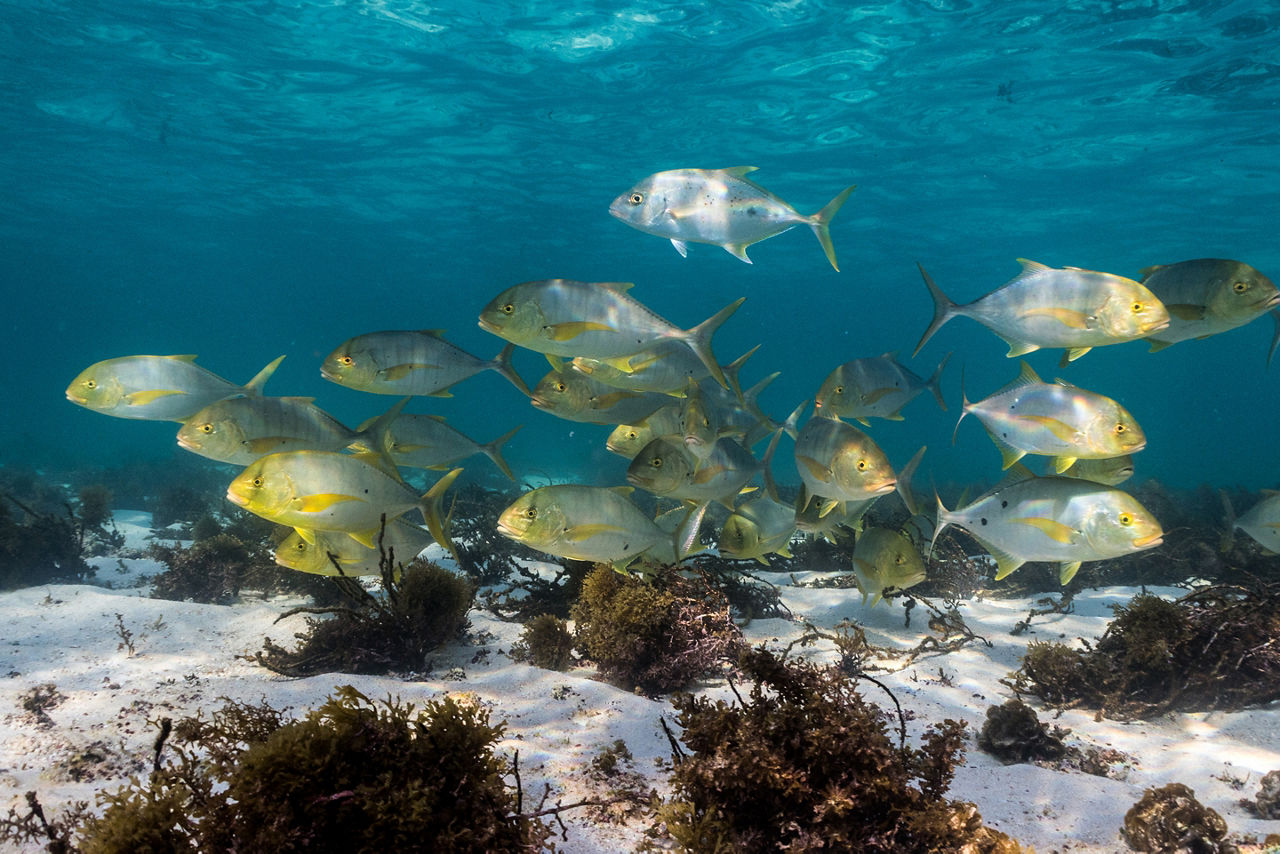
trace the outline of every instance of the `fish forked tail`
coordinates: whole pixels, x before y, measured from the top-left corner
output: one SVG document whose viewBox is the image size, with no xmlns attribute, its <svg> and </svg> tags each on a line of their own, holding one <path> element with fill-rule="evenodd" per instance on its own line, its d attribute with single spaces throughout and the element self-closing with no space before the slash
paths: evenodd
<svg viewBox="0 0 1280 854">
<path fill-rule="evenodd" d="M 934 493 L 936 505 L 936 517 L 933 534 L 930 540 L 928 556 L 932 555 L 935 549 L 937 539 L 942 532 L 951 522 L 951 511 L 947 510 L 935 488 Z"/>
<path fill-rule="evenodd" d="M 955 315 L 957 307 L 941 290 L 919 262 L 917 265 L 934 302 L 934 313 L 932 321 L 920 340 L 913 352 L 913 357 L 918 354 L 925 344 L 937 331 L 942 325 Z"/>
<path fill-rule="evenodd" d="M 953 438 L 952 442 L 953 446 L 956 444 L 959 425 L 970 411 L 972 403 L 967 397 L 965 386 L 965 368 L 962 364 L 961 371 L 961 380 L 962 410 L 960 415 L 953 430 Z"/>
<path fill-rule="evenodd" d="M 928 446 L 922 446 L 903 468 L 897 474 L 895 487 L 907 510 L 913 517 L 919 513 L 914 494 L 911 487 L 911 482 Z"/>
<path fill-rule="evenodd" d="M 500 448 L 518 432 L 522 429 L 523 425 L 518 426 L 496 439 L 486 444 L 480 445 L 481 452 L 491 459 L 498 468 L 511 480 L 515 480 L 512 471 L 501 454 Z"/>
<path fill-rule="evenodd" d="M 1236 524 L 1236 515 L 1225 488 L 1219 490 L 1225 513 L 1224 522 L 1225 528 L 1219 546 L 1220 553 L 1225 554 L 1231 551 L 1234 544 L 1234 532 Z"/>
<path fill-rule="evenodd" d="M 741 297 L 711 317 L 689 330 L 685 331 L 678 336 L 688 344 L 720 386 L 730 389 L 725 376 L 712 351 L 711 344 L 712 337 L 718 329 L 739 307 L 745 301 L 745 297 Z"/>
<path fill-rule="evenodd" d="M 856 189 L 856 185 L 851 185 L 843 190 L 818 212 L 807 218 L 807 220 L 818 239 L 833 269 L 839 272 L 835 254 L 829 231 L 830 221 L 844 204 L 852 192 Z"/>
<path fill-rule="evenodd" d="M 281 355 L 269 363 L 254 376 L 244 387 L 246 395 L 251 396 L 260 396 L 265 383 L 273 374 L 284 359 L 286 355 Z"/>
<path fill-rule="evenodd" d="M 515 349 L 515 343 L 508 343 L 498 355 L 493 359 L 491 364 L 492 368 L 514 385 L 527 397 L 532 398 L 532 393 L 528 386 L 514 369 L 511 363 L 511 357 Z"/>
<path fill-rule="evenodd" d="M 932 392 L 942 411 L 947 411 L 947 407 L 941 391 L 940 382 L 943 371 L 953 353 L 949 351 L 942 359 L 933 373 L 925 383 L 925 387 Z"/>
<path fill-rule="evenodd" d="M 462 472 L 463 468 L 455 468 L 440 478 L 420 500 L 419 507 L 427 527 L 434 540 L 444 548 L 456 561 L 460 561 L 456 547 L 449 535 L 448 530 L 452 515 L 452 507 L 446 515 L 443 506 L 443 495 Z"/>
</svg>

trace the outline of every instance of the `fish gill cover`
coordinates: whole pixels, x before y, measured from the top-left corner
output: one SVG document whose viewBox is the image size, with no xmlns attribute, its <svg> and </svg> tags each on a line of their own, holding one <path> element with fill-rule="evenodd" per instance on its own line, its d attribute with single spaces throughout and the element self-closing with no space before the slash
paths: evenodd
<svg viewBox="0 0 1280 854">
<path fill-rule="evenodd" d="M 131 354 L 198 354 L 201 365 L 239 385 L 285 352 L 269 393 L 308 396 L 351 427 L 382 412 L 390 401 L 323 382 L 317 367 L 340 341 L 380 329 L 445 329 L 450 341 L 485 360 L 503 343 L 475 326 L 485 302 L 514 283 L 545 278 L 634 282 L 633 296 L 685 329 L 744 295 L 748 299 L 714 339 L 722 364 L 760 343 L 743 382 L 781 371 L 759 401 L 779 421 L 841 362 L 895 351 L 922 378 L 954 350 L 942 387 L 950 411 L 915 403 L 900 422 L 875 421 L 875 438 L 898 467 L 924 443 L 931 448 L 920 473 L 940 483 L 995 479 L 999 455 L 967 427 L 954 449 L 944 441 L 958 414 L 960 370 L 973 397 L 1007 384 L 1019 370 L 1000 340 L 967 317 L 947 324 L 909 361 L 933 309 L 917 261 L 956 303 L 973 302 L 1017 275 L 1019 257 L 1139 279 L 1144 267 L 1200 258 L 1239 259 L 1274 277 L 1280 269 L 1274 230 L 1280 141 L 1273 122 L 1280 91 L 1280 21 L 1248 2 L 973 2 L 608 4 L 382 2 L 251 4 L 144 2 L 122 6 L 52 0 L 4 4 L 0 51 L 7 84 L 0 100 L 0 280 L 5 288 L 6 461 L 51 468 L 170 458 L 173 424 L 107 420 L 68 406 L 57 392 L 87 364 Z M 1272 321 L 1263 318 L 1245 328 L 1149 354 L 1145 341 L 1098 348 L 1059 371 L 1055 349 L 1030 353 L 1036 371 L 1118 399 L 1143 423 L 1149 447 L 1135 459 L 1139 474 L 1178 485 L 1275 486 L 1280 448 L 1269 438 L 1280 404 L 1266 360 Z M 663 169 L 750 167 L 751 179 L 808 218 L 853 183 L 858 186 L 829 224 L 838 273 L 804 225 L 750 248 L 751 266 L 706 243 L 688 242 L 686 255 L 608 215 L 612 200 Z M 414 401 L 483 443 L 527 423 L 503 451 L 518 478 L 623 483 L 627 462 L 605 451 L 606 428 L 557 419 L 530 406 L 510 384 L 490 370 L 444 398 Z M 514 367 L 531 385 L 546 368 L 541 356 L 517 350 Z"/>
</svg>

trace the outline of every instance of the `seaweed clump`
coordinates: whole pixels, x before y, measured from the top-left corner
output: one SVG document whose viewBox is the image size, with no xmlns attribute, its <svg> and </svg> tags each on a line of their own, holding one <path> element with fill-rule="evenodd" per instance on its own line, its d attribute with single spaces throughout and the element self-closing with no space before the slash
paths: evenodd
<svg viewBox="0 0 1280 854">
<path fill-rule="evenodd" d="M 266 594 L 281 593 L 298 593 L 311 596 L 319 603 L 326 604 L 336 601 L 336 595 L 326 577 L 297 572 L 278 566 L 265 543 L 260 540 L 246 540 L 228 531 L 221 531 L 205 538 L 197 538 L 189 548 L 173 545 L 153 544 L 148 552 L 167 567 L 152 579 L 152 597 L 176 601 L 191 601 L 209 604 L 230 604 L 238 599 L 244 589 L 257 590 Z"/>
<path fill-rule="evenodd" d="M 42 509 L 21 501 L 11 493 L 0 494 L 0 591 L 55 582 L 78 583 L 93 575 L 96 570 L 82 558 L 87 528 L 64 501 L 63 512 Z"/>
<path fill-rule="evenodd" d="M 544 614 L 530 620 L 523 628 L 520 639 L 511 649 L 513 659 L 526 661 L 540 668 L 562 671 L 567 670 L 573 661 L 573 635 L 569 632 L 566 621 L 551 614 Z"/>
<path fill-rule="evenodd" d="M 469 580 L 421 558 L 394 570 L 385 552 L 380 565 L 384 596 L 374 596 L 353 578 L 330 578 L 346 599 L 341 605 L 291 609 L 278 619 L 301 613 L 309 614 L 306 631 L 297 634 L 301 645 L 291 652 L 266 637 L 263 650 L 255 655 L 259 664 L 275 672 L 296 677 L 335 671 L 366 674 L 383 674 L 393 671 L 417 672 L 427 667 L 427 653 L 462 634 L 468 624 L 466 616 L 474 600 L 474 588 Z"/>
<path fill-rule="evenodd" d="M 973 804 L 944 799 L 962 753 L 964 723 L 950 720 L 931 726 L 918 749 L 890 738 L 884 714 L 861 697 L 839 671 L 779 657 L 761 648 L 744 652 L 738 664 L 753 684 L 747 698 L 732 704 L 682 693 L 673 698 L 688 755 L 677 744 L 671 796 L 658 807 L 653 837 L 671 836 L 679 850 L 694 852 L 745 852 L 831 850 L 876 852 L 962 851 L 969 852 L 1020 852 L 1022 847 L 1007 835 L 985 826 Z"/>
<path fill-rule="evenodd" d="M 572 608 L 577 646 L 585 656 L 595 662 L 602 676 L 622 686 L 650 696 L 676 690 L 713 671 L 722 660 L 731 660 L 741 646 L 741 631 L 732 620 L 727 597 L 700 577 L 690 578 L 674 572 L 661 575 L 650 583 L 626 576 L 605 565 L 598 566 L 583 581 L 582 596 Z"/>
<path fill-rule="evenodd" d="M 493 750 L 506 724 L 490 724 L 485 710 L 447 696 L 420 709 L 394 699 L 374 702 L 350 686 L 341 686 L 328 701 L 301 720 L 290 721 L 269 706 L 252 707 L 230 702 L 210 721 L 186 718 L 173 727 L 177 761 L 160 763 L 164 734 L 156 747 L 156 769 L 145 784 L 136 778 L 118 792 L 100 796 L 103 816 L 85 820 L 79 829 L 79 849 L 87 854 L 123 851 L 271 851 L 338 850 L 358 852 L 423 850 L 462 852 L 529 852 L 543 850 L 552 830 L 538 818 L 522 814 L 520 794 L 503 781 L 510 768 Z"/>
<path fill-rule="evenodd" d="M 1225 841 L 1228 829 L 1226 823 L 1216 811 L 1203 805 L 1195 798 L 1193 790 L 1181 783 L 1171 783 L 1161 787 L 1146 790 L 1140 800 L 1126 813 L 1121 834 L 1131 849 L 1142 852 L 1160 852 L 1183 851 L 1195 854 L 1226 854 L 1237 850 L 1235 846 Z"/>
<path fill-rule="evenodd" d="M 1018 692 L 1035 694 L 1048 703 L 1061 707 L 1086 706 L 1100 708 L 1104 714 L 1119 718 L 1149 718 L 1170 711 L 1232 710 L 1280 699 L 1280 584 L 1216 585 L 1196 590 L 1172 602 L 1147 594 L 1136 595 L 1127 605 L 1115 606 L 1116 617 L 1096 643 L 1078 651 L 1057 643 L 1032 642 L 1010 683 Z"/>
<path fill-rule="evenodd" d="M 1064 730 L 1056 726 L 1051 730 L 1040 721 L 1034 710 L 1018 699 L 1012 699 L 999 706 L 992 706 L 987 711 L 987 718 L 978 736 L 977 742 L 981 749 L 993 755 L 1005 764 L 1024 763 L 1034 760 L 1051 761 L 1060 760 L 1068 754 L 1068 748 L 1063 741 Z"/>
</svg>

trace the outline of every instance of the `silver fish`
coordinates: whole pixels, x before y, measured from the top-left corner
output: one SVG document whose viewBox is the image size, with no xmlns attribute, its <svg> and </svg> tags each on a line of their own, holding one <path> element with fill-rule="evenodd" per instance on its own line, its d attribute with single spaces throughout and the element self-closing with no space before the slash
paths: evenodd
<svg viewBox="0 0 1280 854">
<path fill-rule="evenodd" d="M 1227 259 L 1198 259 L 1171 264 L 1151 266 L 1140 271 L 1142 283 L 1164 303 L 1170 314 L 1170 322 L 1167 327 L 1147 337 L 1153 352 L 1191 338 L 1204 338 L 1245 325 L 1280 303 L 1280 290 L 1264 275 L 1246 263 Z"/>
<path fill-rule="evenodd" d="M 314 404 L 312 397 L 234 397 L 212 403 L 190 417 L 177 432 L 177 443 L 183 448 L 210 459 L 246 466 L 266 454 L 294 450 L 339 451 L 361 440 L 364 435 L 359 431 L 353 431 Z"/>
<path fill-rule="evenodd" d="M 511 366 L 510 358 L 515 346 L 507 346 L 492 361 L 480 359 L 445 340 L 440 330 L 389 330 L 359 335 L 345 341 L 325 358 L 320 371 L 324 378 L 346 387 L 378 394 L 450 397 L 449 389 L 456 384 L 483 371 L 492 370 L 500 374 L 527 396 L 531 392 Z"/>
<path fill-rule="evenodd" d="M 72 402 L 103 414 L 130 419 L 184 421 L 209 404 L 235 395 L 256 396 L 284 358 L 280 356 L 265 367 L 243 387 L 194 364 L 195 355 L 154 356 L 139 355 L 116 358 L 98 362 L 81 372 L 66 389 L 66 398 Z"/>
<path fill-rule="evenodd" d="M 951 355 L 945 355 L 929 379 L 925 380 L 897 361 L 893 352 L 878 357 L 856 359 L 838 366 L 824 381 L 815 400 L 815 407 L 829 417 L 853 418 L 864 425 L 869 425 L 867 419 L 875 417 L 891 420 L 902 420 L 901 410 L 912 400 L 926 390 L 931 391 L 943 411 L 947 408 L 940 389 L 940 377 Z"/>
<path fill-rule="evenodd" d="M 396 465 L 429 469 L 445 469 L 475 454 L 481 454 L 489 458 L 507 477 L 515 479 L 500 450 L 524 425 L 518 426 L 489 443 L 478 443 L 447 423 L 441 415 L 398 413 L 393 418 L 385 420 L 378 419 L 361 425 L 361 430 L 371 435 L 369 450 L 384 451 Z"/>
<path fill-rule="evenodd" d="M 881 601 L 886 590 L 905 590 L 926 580 L 926 572 L 923 560 L 917 547 L 904 532 L 881 527 L 871 527 L 862 532 L 857 539 L 852 559 L 853 570 L 865 607 L 873 607 Z"/>
<path fill-rule="evenodd" d="M 769 566 L 768 554 L 776 554 L 790 558 L 789 544 L 796 530 L 796 512 L 793 506 L 781 503 L 767 494 L 760 494 L 744 502 L 734 509 L 722 527 L 718 548 L 723 556 L 743 560 L 752 559 Z"/>
</svg>

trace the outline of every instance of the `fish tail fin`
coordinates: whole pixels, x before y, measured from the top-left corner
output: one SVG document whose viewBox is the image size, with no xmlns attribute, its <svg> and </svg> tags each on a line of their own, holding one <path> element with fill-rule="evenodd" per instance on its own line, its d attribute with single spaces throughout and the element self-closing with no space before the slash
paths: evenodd
<svg viewBox="0 0 1280 854">
<path fill-rule="evenodd" d="M 1234 543 L 1234 532 L 1236 524 L 1236 515 L 1225 488 L 1219 490 L 1225 513 L 1224 521 L 1225 529 L 1220 544 L 1220 552 L 1224 554 L 1230 551 Z"/>
<path fill-rule="evenodd" d="M 897 475 L 895 487 L 904 503 L 905 507 L 912 516 L 918 515 L 918 507 L 911 489 L 911 482 L 928 446 L 922 446 Z"/>
<path fill-rule="evenodd" d="M 936 519 L 933 534 L 930 540 L 928 555 L 932 555 L 935 548 L 937 539 L 942 532 L 952 522 L 952 515 L 951 511 L 947 510 L 935 488 L 934 492 L 936 505 Z"/>
<path fill-rule="evenodd" d="M 730 390 L 734 392 L 740 403 L 746 403 L 740 384 L 740 370 L 747 360 L 762 346 L 757 344 L 729 364 L 723 367 L 723 372 L 730 385 Z"/>
<path fill-rule="evenodd" d="M 761 461 L 763 478 L 765 482 L 766 491 L 773 500 L 781 503 L 776 483 L 772 473 L 772 460 L 778 446 L 780 438 L 784 431 L 782 426 L 774 430 L 772 438 Z M 803 404 L 807 405 L 808 401 Z"/>
<path fill-rule="evenodd" d="M 810 402 L 807 398 L 789 414 L 782 424 L 782 429 L 794 442 L 798 437 L 798 423 Z"/>
<path fill-rule="evenodd" d="M 697 326 L 687 331 L 681 336 L 704 364 L 715 379 L 722 387 L 729 389 L 725 376 L 712 351 L 711 340 L 716 331 L 739 307 L 745 301 L 745 297 L 741 297 Z"/>
<path fill-rule="evenodd" d="M 460 560 L 456 547 L 450 538 L 448 530 L 452 515 L 452 507 L 446 515 L 443 506 L 443 495 L 462 472 L 463 468 L 455 468 L 440 478 L 423 496 L 419 504 L 419 508 L 424 518 L 426 525 L 434 540 L 444 548 L 456 561 Z"/>
<path fill-rule="evenodd" d="M 918 354 L 925 344 L 937 331 L 942 325 L 955 315 L 957 305 L 946 296 L 920 264 L 917 264 L 934 303 L 934 313 L 932 321 L 920 340 L 913 352 L 913 357 Z"/>
<path fill-rule="evenodd" d="M 973 403 L 968 399 L 965 389 L 965 369 L 962 364 L 961 375 L 962 411 L 953 430 L 953 447 L 956 443 L 959 425 L 963 419 L 970 411 Z"/>
<path fill-rule="evenodd" d="M 284 359 L 286 355 L 281 355 L 269 363 L 256 374 L 245 386 L 245 393 L 250 396 L 261 396 L 264 384 L 273 374 Z"/>
<path fill-rule="evenodd" d="M 830 221 L 844 204 L 857 185 L 851 185 L 839 193 L 818 212 L 809 217 L 809 223 L 820 243 L 833 269 L 839 272 L 834 249 L 829 232 Z"/>
<path fill-rule="evenodd" d="M 510 479 L 514 481 L 513 473 L 501 454 L 500 448 L 522 429 L 523 425 L 519 425 L 502 436 L 486 444 L 480 446 L 481 452 L 491 459 L 498 468 Z"/>
<path fill-rule="evenodd" d="M 941 389 L 940 382 L 943 371 L 953 352 L 948 352 L 942 359 L 933 373 L 925 383 L 926 388 L 931 391 L 938 403 L 942 411 L 947 411 L 947 407 Z"/>
<path fill-rule="evenodd" d="M 493 360 L 493 368 L 501 375 L 514 385 L 527 397 L 532 397 L 532 393 L 528 386 L 514 369 L 511 363 L 511 357 L 515 349 L 515 343 L 508 343 L 503 349 Z"/>
</svg>

